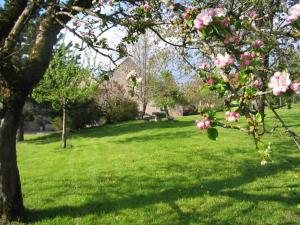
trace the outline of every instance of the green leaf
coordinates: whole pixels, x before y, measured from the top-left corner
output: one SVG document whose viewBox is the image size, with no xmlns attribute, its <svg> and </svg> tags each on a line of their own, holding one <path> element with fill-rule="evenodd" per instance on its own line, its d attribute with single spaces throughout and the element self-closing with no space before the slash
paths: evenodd
<svg viewBox="0 0 300 225">
<path fill-rule="evenodd" d="M 187 20 L 186 21 L 187 25 L 190 27 L 194 26 L 193 25 L 193 20 L 189 20 L 191 19 Z"/>
<path fill-rule="evenodd" d="M 238 110 L 239 108 L 237 105 L 236 107 L 232 107 L 231 106 L 230 111 L 234 112 Z"/>
<path fill-rule="evenodd" d="M 104 80 L 109 81 L 109 75 L 108 74 L 104 74 L 103 76 Z"/>
<path fill-rule="evenodd" d="M 199 94 L 203 94 L 208 92 L 209 91 L 209 87 L 207 85 L 203 85 L 205 86 L 202 86 L 199 92 L 201 93 Z"/>
<path fill-rule="evenodd" d="M 258 112 L 256 115 L 256 121 L 259 123 L 263 122 L 262 121 L 262 115 Z"/>
<path fill-rule="evenodd" d="M 207 133 L 209 139 L 216 141 L 218 137 L 218 130 L 215 128 L 208 128 Z"/>
<path fill-rule="evenodd" d="M 247 80 L 247 74 L 243 72 L 240 72 L 238 76 L 238 79 L 241 84 L 244 84 Z"/>
<path fill-rule="evenodd" d="M 209 110 L 208 112 L 208 116 L 211 120 L 215 120 L 216 115 L 216 111 L 214 110 Z"/>
</svg>

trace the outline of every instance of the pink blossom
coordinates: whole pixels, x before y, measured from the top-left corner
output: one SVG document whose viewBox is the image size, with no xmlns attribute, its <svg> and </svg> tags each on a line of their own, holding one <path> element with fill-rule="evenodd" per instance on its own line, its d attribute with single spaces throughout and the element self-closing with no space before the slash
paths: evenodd
<svg viewBox="0 0 300 225">
<path fill-rule="evenodd" d="M 229 44 L 231 40 L 231 36 L 230 35 L 226 35 L 225 38 L 224 42 L 225 44 Z"/>
<path fill-rule="evenodd" d="M 214 63 L 218 68 L 224 68 L 228 65 L 232 65 L 234 62 L 234 58 L 233 60 L 232 56 L 227 53 L 224 54 L 226 55 L 218 54 L 217 55 L 216 59 Z"/>
<path fill-rule="evenodd" d="M 209 78 L 206 82 L 206 84 L 211 85 L 213 85 L 215 82 L 215 80 L 211 78 Z"/>
<path fill-rule="evenodd" d="M 210 120 L 205 120 L 204 123 L 206 128 L 208 128 L 209 127 L 211 123 Z"/>
<path fill-rule="evenodd" d="M 209 128 L 211 126 L 211 122 L 209 118 L 206 116 L 204 119 L 204 121 L 196 120 L 195 122 L 197 127 L 202 130 L 205 129 Z"/>
<path fill-rule="evenodd" d="M 182 16 L 183 19 L 190 19 L 191 17 L 191 15 L 187 13 L 183 13 Z"/>
<path fill-rule="evenodd" d="M 202 19 L 197 17 L 194 21 L 194 25 L 195 27 L 198 31 L 202 29 L 204 27 L 204 23 Z"/>
<path fill-rule="evenodd" d="M 247 66 L 251 65 L 252 62 L 249 60 L 245 60 L 242 64 L 243 66 Z"/>
<path fill-rule="evenodd" d="M 264 41 L 259 39 L 260 40 L 256 40 L 252 45 L 252 47 L 256 48 L 264 46 Z"/>
<path fill-rule="evenodd" d="M 232 80 L 235 81 L 237 81 L 239 76 L 239 74 L 238 73 L 234 73 L 232 76 Z"/>
<path fill-rule="evenodd" d="M 257 12 L 253 10 L 251 10 L 250 12 L 249 10 L 248 16 L 254 18 L 258 16 Z"/>
<path fill-rule="evenodd" d="M 235 35 L 234 38 L 234 43 L 237 44 L 238 44 L 239 40 L 239 36 L 237 35 Z"/>
<path fill-rule="evenodd" d="M 214 10 L 212 9 L 205 9 L 201 11 L 197 16 L 194 22 L 194 24 L 197 30 L 201 30 L 203 27 L 209 25 L 212 21 L 213 23 Z"/>
<path fill-rule="evenodd" d="M 199 69 L 208 70 L 210 69 L 210 64 L 206 63 L 203 63 L 199 65 Z"/>
<path fill-rule="evenodd" d="M 103 0 L 93 0 L 92 3 L 93 4 L 97 4 L 102 5 L 103 4 Z"/>
<path fill-rule="evenodd" d="M 289 23 L 292 23 L 300 18 L 300 3 L 298 4 L 297 4 L 289 8 L 288 13 L 288 15 L 286 19 Z"/>
<path fill-rule="evenodd" d="M 240 58 L 243 59 L 248 59 L 252 58 L 252 56 L 250 52 L 245 52 L 241 54 Z"/>
<path fill-rule="evenodd" d="M 195 12 L 196 8 L 194 7 L 190 7 L 186 9 L 186 11 L 188 14 L 193 13 L 194 10 Z"/>
<path fill-rule="evenodd" d="M 197 127 L 200 129 L 206 129 L 206 126 L 204 122 L 203 121 L 199 121 L 201 122 L 197 123 Z"/>
<path fill-rule="evenodd" d="M 215 8 L 214 11 L 215 16 L 218 17 L 225 17 L 226 15 L 226 10 L 223 8 Z"/>
<path fill-rule="evenodd" d="M 240 116 L 240 114 L 236 112 L 232 112 L 228 111 L 224 114 L 226 114 L 226 120 L 229 122 L 235 122 L 239 120 Z"/>
<path fill-rule="evenodd" d="M 142 7 L 144 10 L 144 11 L 148 12 L 151 8 L 151 7 L 146 1 L 146 3 L 142 5 Z"/>
<path fill-rule="evenodd" d="M 260 89 L 263 85 L 263 82 L 259 79 L 256 79 L 253 83 L 253 87 L 258 88 L 256 89 Z"/>
<path fill-rule="evenodd" d="M 74 21 L 73 25 L 78 28 L 79 27 L 83 24 L 81 22 L 77 20 L 78 21 Z"/>
<path fill-rule="evenodd" d="M 272 90 L 274 95 L 277 96 L 281 95 L 281 94 L 286 92 L 288 89 L 291 83 L 291 81 L 289 78 L 289 73 L 285 72 L 275 72 L 273 76 L 270 79 L 269 85 L 268 85 Z"/>
<path fill-rule="evenodd" d="M 300 94 L 300 83 L 293 82 L 290 86 L 291 90 L 293 90 L 296 94 Z"/>
<path fill-rule="evenodd" d="M 230 22 L 228 17 L 227 17 L 223 19 L 222 22 L 223 26 L 225 27 L 229 27 Z"/>
</svg>

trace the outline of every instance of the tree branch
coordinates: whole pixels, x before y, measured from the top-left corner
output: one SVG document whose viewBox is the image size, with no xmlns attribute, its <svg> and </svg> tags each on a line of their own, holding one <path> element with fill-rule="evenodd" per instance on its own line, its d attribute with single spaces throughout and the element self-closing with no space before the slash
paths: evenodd
<svg viewBox="0 0 300 225">
<path fill-rule="evenodd" d="M 297 139 L 299 139 L 299 138 L 296 134 L 295 132 L 291 131 L 279 115 L 273 107 L 271 103 L 266 99 L 266 101 L 268 104 L 271 110 L 275 116 L 280 122 L 281 123 L 283 128 L 284 128 L 286 133 L 287 133 L 289 137 L 291 137 L 298 148 L 300 151 L 300 145 Z"/>
</svg>

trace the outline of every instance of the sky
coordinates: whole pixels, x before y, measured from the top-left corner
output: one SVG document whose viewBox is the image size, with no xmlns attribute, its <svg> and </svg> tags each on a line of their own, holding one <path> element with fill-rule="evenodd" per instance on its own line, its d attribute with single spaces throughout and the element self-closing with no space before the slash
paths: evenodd
<svg viewBox="0 0 300 225">
<path fill-rule="evenodd" d="M 95 61 L 91 63 L 93 63 L 105 69 L 114 69 L 114 64 L 110 63 L 109 59 L 98 54 L 94 51 L 90 49 L 82 53 L 83 64 L 87 64 L 88 62 L 86 61 L 91 61 L 92 58 Z M 123 36 L 127 35 L 126 34 L 122 29 L 116 28 L 114 28 L 105 33 L 105 34 L 102 36 L 108 40 L 108 45 L 114 48 L 118 44 L 121 42 Z M 64 42 L 68 43 L 70 42 L 74 44 L 77 43 L 81 43 L 81 40 L 70 32 L 64 30 L 61 32 L 65 34 Z M 177 75 L 175 70 L 173 69 L 177 66 L 173 65 L 169 68 L 167 68 L 174 72 L 175 77 Z M 0 0 L 0 6 L 2 6 L 4 2 L 4 0 Z M 166 46 L 160 46 L 160 48 L 164 48 Z M 124 60 L 120 60 L 118 64 L 122 62 Z M 175 60 L 174 63 L 176 64 Z"/>
</svg>

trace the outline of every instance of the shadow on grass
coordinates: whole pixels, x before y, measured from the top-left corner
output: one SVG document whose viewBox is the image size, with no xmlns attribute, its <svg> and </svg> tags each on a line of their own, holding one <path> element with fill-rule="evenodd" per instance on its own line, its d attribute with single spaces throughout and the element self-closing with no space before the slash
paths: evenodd
<svg viewBox="0 0 300 225">
<path fill-rule="evenodd" d="M 190 126 L 194 126 L 193 121 L 176 121 L 176 120 L 172 122 L 164 121 L 158 123 L 154 122 L 145 123 L 141 121 L 137 121 L 125 122 L 117 124 L 112 124 L 106 125 L 99 127 L 89 128 L 83 129 L 79 131 L 70 133 L 68 138 L 76 139 L 77 137 L 86 138 L 101 138 L 106 137 L 124 135 L 122 134 L 136 133 L 147 130 L 155 129 L 159 129 L 170 128 L 181 128 Z M 47 144 L 53 142 L 59 141 L 61 137 L 59 133 L 52 133 L 50 134 L 41 136 L 29 140 L 25 140 L 24 143 L 39 144 Z"/>
<path fill-rule="evenodd" d="M 199 180 L 204 177 L 204 181 L 194 185 L 186 186 L 184 183 L 178 184 L 176 176 L 172 177 L 173 183 L 167 190 L 161 191 L 162 179 L 149 176 L 131 176 L 118 177 L 118 182 L 129 186 L 137 182 L 142 182 L 147 190 L 147 194 L 137 194 L 133 192 L 125 193 L 113 193 L 121 197 L 117 199 L 110 198 L 102 190 L 92 196 L 89 201 L 79 206 L 63 206 L 38 210 L 32 210 L 27 213 L 27 222 L 35 222 L 41 220 L 67 216 L 72 217 L 80 217 L 93 214 L 98 216 L 126 209 L 135 209 L 144 207 L 155 204 L 162 203 L 168 204 L 178 217 L 178 221 L 169 221 L 163 224 L 188 224 L 194 222 L 202 222 L 208 216 L 200 213 L 196 209 L 192 209 L 187 212 L 183 212 L 177 204 L 177 200 L 185 198 L 193 198 L 200 197 L 209 193 L 210 196 L 221 196 L 228 197 L 234 200 L 251 202 L 255 205 L 262 201 L 275 202 L 290 206 L 295 206 L 295 211 L 300 197 L 300 192 L 294 192 L 287 195 L 275 193 L 276 194 L 265 194 L 267 193 L 257 194 L 247 193 L 242 186 L 250 183 L 260 178 L 264 178 L 275 175 L 280 172 L 289 171 L 300 166 L 300 157 L 292 157 L 282 154 L 282 160 L 278 163 L 271 164 L 267 167 L 261 167 L 257 161 L 249 159 L 241 161 L 235 165 L 233 161 L 224 160 L 220 157 L 205 160 L 217 161 L 221 164 L 229 163 L 233 163 L 234 167 L 240 174 L 236 176 L 232 175 L 223 179 L 215 179 L 210 177 L 203 171 L 199 171 Z M 227 202 L 217 202 L 203 210 L 212 213 L 217 213 L 227 207 L 231 207 L 233 203 L 229 201 Z M 214 221 L 214 218 L 210 218 L 209 223 L 216 224 L 236 224 L 235 217 L 228 216 L 220 221 Z M 186 165 L 170 164 L 169 169 L 177 171 L 185 171 L 191 169 Z M 246 216 L 248 212 L 252 210 L 251 206 L 238 212 L 243 216 Z M 283 149 L 288 150 L 286 143 L 281 143 Z M 122 198 L 121 196 L 127 196 Z"/>
<path fill-rule="evenodd" d="M 38 144 L 45 144 L 53 142 L 59 141 L 61 137 L 61 134 L 57 132 L 52 132 L 54 133 L 46 134 L 42 135 L 34 138 L 32 138 L 28 140 L 24 140 L 23 143 Z"/>
</svg>

